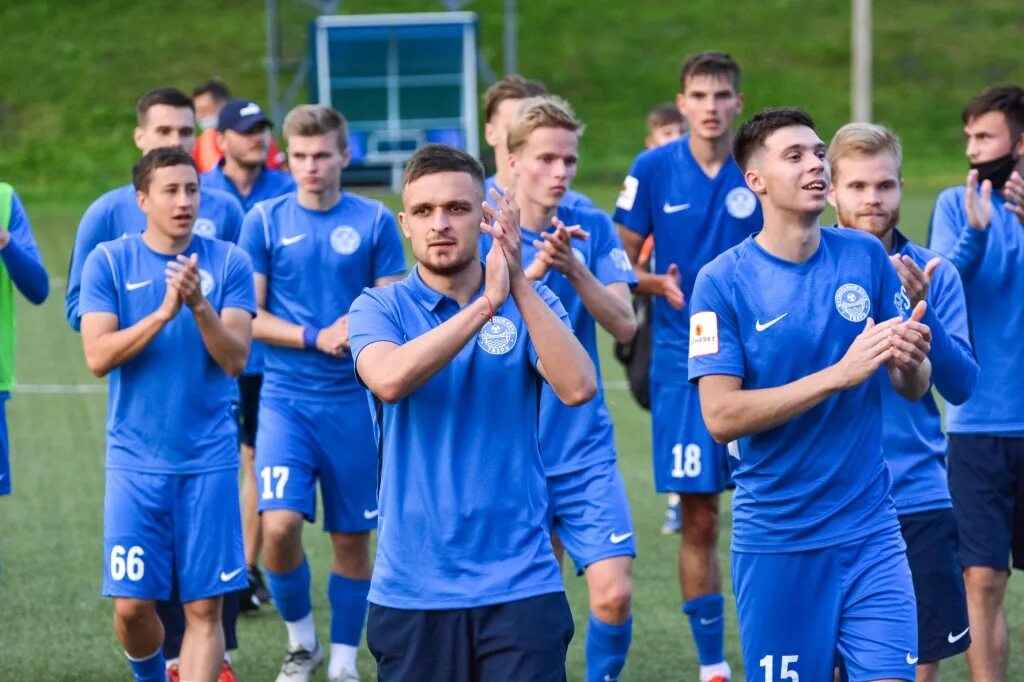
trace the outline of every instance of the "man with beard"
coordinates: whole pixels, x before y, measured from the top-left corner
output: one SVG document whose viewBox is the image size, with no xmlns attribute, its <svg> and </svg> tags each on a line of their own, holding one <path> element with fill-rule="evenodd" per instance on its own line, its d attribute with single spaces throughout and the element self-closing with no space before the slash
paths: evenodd
<svg viewBox="0 0 1024 682">
<path fill-rule="evenodd" d="M 962 115 L 970 167 L 966 185 L 943 190 L 936 203 L 931 220 L 930 248 L 953 261 L 963 281 L 974 346 L 980 370 L 977 386 L 969 401 L 947 408 L 949 485 L 959 531 L 960 559 L 964 567 L 972 641 L 967 658 L 975 680 L 1003 680 L 1007 672 L 1009 644 L 1003 600 L 1011 566 L 1024 569 L 1024 350 L 1019 337 L 1024 324 L 1024 306 L 1018 304 L 1024 294 L 1024 182 L 1021 177 L 1024 148 L 1024 89 L 1017 86 L 999 86 L 984 91 L 969 102 Z"/>
<path fill-rule="evenodd" d="M 893 477 L 892 491 L 913 579 L 918 612 L 918 682 L 933 682 L 939 677 L 939 661 L 965 651 L 970 644 L 963 576 L 957 554 L 957 531 L 947 482 L 946 463 L 946 438 L 942 432 L 941 415 L 932 391 L 913 403 L 902 398 L 888 382 L 882 382 L 883 452 Z M 827 198 L 837 211 L 838 225 L 878 236 L 899 274 L 909 308 L 924 299 L 929 307 L 923 320 L 932 330 L 931 352 L 932 381 L 948 405 L 961 405 L 969 398 L 977 379 L 978 367 L 971 348 L 962 283 L 953 264 L 909 240 L 897 229 L 902 191 L 901 165 L 902 149 L 896 135 L 882 126 L 853 122 L 840 129 L 829 144 L 828 159 L 834 178 Z"/>
</svg>

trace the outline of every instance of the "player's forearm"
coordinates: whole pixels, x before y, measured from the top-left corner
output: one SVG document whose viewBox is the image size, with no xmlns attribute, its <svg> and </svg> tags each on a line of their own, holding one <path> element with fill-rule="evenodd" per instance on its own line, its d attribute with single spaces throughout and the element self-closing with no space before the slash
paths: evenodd
<svg viewBox="0 0 1024 682">
<path fill-rule="evenodd" d="M 959 238 L 955 243 L 950 251 L 942 254 L 952 262 L 959 272 L 964 283 L 970 281 L 976 274 L 983 258 L 986 249 L 989 233 L 989 229 L 979 230 L 965 224 L 961 229 Z"/>
<path fill-rule="evenodd" d="M 403 399 L 419 388 L 451 362 L 458 354 L 480 331 L 489 318 L 490 304 L 482 297 L 473 301 L 454 316 L 437 327 L 403 344 L 393 346 L 387 353 L 366 352 L 373 350 L 373 346 L 368 346 L 357 359 L 357 369 L 360 377 L 373 394 L 385 402 L 394 403 Z"/>
<path fill-rule="evenodd" d="M 782 386 L 763 389 L 739 389 L 721 392 L 712 392 L 699 385 L 702 414 L 709 431 L 716 441 L 724 444 L 742 437 L 764 432 L 782 425 L 809 411 L 840 391 L 842 386 L 832 366 Z"/>
<path fill-rule="evenodd" d="M 264 307 L 259 307 L 257 315 L 253 322 L 253 338 L 260 341 L 273 345 L 291 348 L 301 349 L 305 348 L 304 337 L 304 328 L 300 325 L 292 323 L 270 313 Z"/>
<path fill-rule="evenodd" d="M 540 296 L 524 276 L 514 280 L 511 285 L 511 294 L 522 316 L 544 372 L 545 378 L 561 401 L 568 405 L 580 405 L 590 400 L 597 393 L 596 370 L 586 351 L 572 332 Z"/>
<path fill-rule="evenodd" d="M 652 273 L 647 270 L 634 264 L 634 272 L 637 278 L 637 284 L 633 291 L 637 293 L 654 296 L 664 296 L 664 286 L 660 276 Z"/>
<path fill-rule="evenodd" d="M 197 324 L 205 346 L 213 359 L 224 371 L 228 376 L 235 377 L 240 376 L 244 370 L 247 362 L 250 350 L 250 337 L 243 334 L 238 334 L 229 329 L 225 323 L 205 299 L 199 306 L 192 308 L 193 316 Z"/>
<path fill-rule="evenodd" d="M 87 365 L 95 376 L 102 377 L 114 369 L 134 359 L 153 339 L 162 329 L 168 320 L 155 311 L 130 327 L 94 336 L 83 335 L 83 346 Z"/>
<path fill-rule="evenodd" d="M 606 330 L 620 343 L 628 343 L 636 335 L 637 325 L 635 315 L 630 302 L 617 294 L 599 281 L 590 270 L 580 266 L 569 274 L 568 279 L 579 295 L 588 311 L 598 324 Z"/>
<path fill-rule="evenodd" d="M 49 292 L 49 283 L 48 276 L 38 250 L 33 251 L 25 248 L 12 237 L 10 242 L 0 252 L 3 262 L 7 269 L 13 283 L 24 296 L 32 303 L 37 305 L 44 302 Z"/>
<path fill-rule="evenodd" d="M 958 338 L 949 332 L 933 313 L 930 307 L 923 321 L 932 331 L 931 349 L 928 356 L 931 363 L 931 381 L 949 404 L 959 405 L 965 402 L 972 394 L 979 374 L 979 367 L 969 342 L 964 338 Z"/>
<path fill-rule="evenodd" d="M 909 401 L 917 401 L 926 393 L 931 384 L 931 361 L 926 357 L 923 362 L 911 372 L 905 372 L 887 365 L 887 370 L 894 390 Z"/>
</svg>

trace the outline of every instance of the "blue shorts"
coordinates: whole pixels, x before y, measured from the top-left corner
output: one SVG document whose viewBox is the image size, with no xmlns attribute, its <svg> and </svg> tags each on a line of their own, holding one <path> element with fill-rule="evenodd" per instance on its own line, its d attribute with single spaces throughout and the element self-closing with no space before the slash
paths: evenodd
<svg viewBox="0 0 1024 682">
<path fill-rule="evenodd" d="M 9 438 L 6 419 L 6 402 L 9 397 L 9 392 L 0 392 L 0 495 L 7 495 L 12 492 L 11 475 L 9 452 Z"/>
<path fill-rule="evenodd" d="M 959 554 L 962 567 L 978 566 L 1009 571 L 1011 552 L 1013 568 L 1024 569 L 1024 439 L 977 434 L 950 434 L 948 450 L 948 480 L 959 537 Z"/>
<path fill-rule="evenodd" d="M 367 622 L 367 645 L 377 662 L 377 673 L 379 682 L 474 682 L 480 680 L 491 682 L 564 682 L 566 651 L 574 633 L 573 619 L 565 594 L 557 592 L 506 603 L 473 608 L 438 610 L 402 610 L 370 604 Z"/>
<path fill-rule="evenodd" d="M 574 562 L 578 573 L 582 574 L 587 566 L 603 559 L 619 556 L 636 556 L 636 545 L 625 486 L 615 460 L 601 461 L 579 471 L 547 477 L 549 527 L 557 533 L 559 539 Z"/>
<path fill-rule="evenodd" d="M 861 682 L 889 678 L 914 681 L 918 659 L 917 614 L 912 581 L 901 534 L 893 528 L 847 544 L 803 552 L 768 554 L 732 552 L 733 579 L 744 663 L 748 682 L 791 679 L 787 672 L 793 670 L 802 681 L 832 680 L 838 652 L 852 682 Z"/>
<path fill-rule="evenodd" d="M 108 468 L 104 504 L 104 568 L 103 595 L 111 597 L 169 600 L 176 577 L 180 600 L 185 603 L 244 589 L 248 584 L 242 538 L 237 473 L 235 469 L 197 474 L 153 474 Z"/>
<path fill-rule="evenodd" d="M 258 511 L 284 509 L 299 512 L 310 522 L 316 521 L 316 484 L 319 479 L 324 512 L 324 531 L 354 533 L 369 531 L 377 526 L 377 472 L 378 460 L 368 403 L 364 394 L 360 393 L 353 399 L 329 401 L 289 399 L 265 396 L 261 399 L 256 447 L 255 468 L 259 493 Z"/>
<path fill-rule="evenodd" d="M 944 508 L 903 515 L 899 517 L 902 532 L 907 548 L 906 552 L 913 580 L 917 604 L 920 663 L 930 663 L 954 656 L 967 650 L 971 642 L 963 575 L 957 554 L 957 530 L 952 509 Z"/>
<path fill-rule="evenodd" d="M 651 387 L 653 459 L 656 491 L 660 493 L 671 492 L 686 494 L 709 494 L 720 493 L 726 489 L 729 480 L 726 447 L 715 442 L 704 424 L 697 387 L 687 384 L 669 384 L 652 380 Z"/>
</svg>

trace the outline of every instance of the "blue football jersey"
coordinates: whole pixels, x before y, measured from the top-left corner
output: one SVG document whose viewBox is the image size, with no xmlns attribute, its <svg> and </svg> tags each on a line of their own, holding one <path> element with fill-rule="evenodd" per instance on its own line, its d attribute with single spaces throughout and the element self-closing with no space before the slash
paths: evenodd
<svg viewBox="0 0 1024 682">
<path fill-rule="evenodd" d="M 238 467 L 237 429 L 231 405 L 235 384 L 208 352 L 190 308 L 184 306 L 137 356 L 110 372 L 107 427 L 107 467 L 148 473 L 189 474 Z M 129 328 L 158 309 L 166 293 L 165 267 L 175 257 L 158 253 L 149 248 L 138 234 L 100 244 L 87 258 L 83 270 L 80 306 L 81 315 L 100 312 L 117 315 L 119 329 Z M 183 255 L 197 254 L 203 292 L 218 315 L 224 308 L 237 308 L 256 313 L 250 257 L 235 245 L 218 240 L 194 237 Z"/>
<path fill-rule="evenodd" d="M 567 209 L 584 208 L 595 208 L 594 202 L 587 196 L 569 188 L 564 195 L 560 206 Z M 497 186 L 495 176 L 491 175 L 485 179 L 484 188 L 484 193 L 485 199 L 488 203 L 492 203 L 489 190 L 493 188 L 503 195 L 502 188 Z"/>
<path fill-rule="evenodd" d="M 679 268 L 683 295 L 690 301 L 698 271 L 717 256 L 763 226 L 761 206 L 755 196 L 747 187 L 741 169 L 730 156 L 714 178 L 708 177 L 692 155 L 687 135 L 675 141 L 641 153 L 636 159 L 617 200 L 614 221 L 643 236 L 654 235 L 657 256 L 654 260 L 654 273 L 663 275 L 673 263 Z M 687 383 L 687 345 L 691 307 L 688 303 L 679 311 L 673 309 L 662 296 L 653 300 L 651 374 L 661 383 Z"/>
<path fill-rule="evenodd" d="M 328 326 L 347 313 L 360 292 L 380 278 L 404 273 L 406 269 L 403 250 L 394 215 L 380 202 L 345 192 L 334 207 L 323 212 L 302 208 L 295 193 L 260 203 L 245 217 L 240 244 L 252 257 L 254 270 L 267 278 L 266 309 L 272 314 L 294 324 L 320 329 Z M 261 392 L 264 396 L 326 399 L 362 391 L 354 379 L 351 356 L 333 357 L 314 349 L 297 349 L 265 344 L 264 381 Z"/>
<path fill-rule="evenodd" d="M 951 433 L 976 433 L 1015 436 L 1024 435 L 1024 345 L 1020 343 L 1019 332 L 1024 326 L 1024 306 L 1018 303 L 1024 299 L 1024 225 L 1007 209 L 1005 198 L 992 192 L 992 219 L 987 231 L 975 230 L 968 225 L 965 207 L 965 186 L 945 189 L 938 198 L 931 218 L 929 247 L 952 261 L 962 278 L 975 353 L 980 369 L 977 385 L 970 399 L 960 405 L 949 405 L 946 414 L 947 431 Z"/>
<path fill-rule="evenodd" d="M 870 317 L 878 321 L 909 315 L 909 306 L 897 274 L 878 238 L 849 229 L 822 228 L 819 248 L 805 263 L 792 263 L 770 255 L 751 237 L 706 265 L 698 276 L 691 303 L 690 378 L 695 382 L 707 374 L 740 376 L 744 390 L 782 386 L 838 363 Z M 881 382 L 889 380 L 884 368 L 863 384 L 834 395 L 807 412 L 775 428 L 739 439 L 729 446 L 736 489 L 733 504 L 733 549 L 745 552 L 795 552 L 833 546 L 898 525 L 891 495 L 891 476 L 883 460 Z"/>
<path fill-rule="evenodd" d="M 406 398 L 388 405 L 370 396 L 380 452 L 378 546 L 369 600 L 382 606 L 404 609 L 461 609 L 514 601 L 565 589 L 549 540 L 546 479 L 538 442 L 538 414 L 542 379 L 536 369 L 537 353 L 511 296 L 455 358 Z M 364 292 L 352 306 L 350 325 L 353 356 L 375 342 L 386 341 L 401 345 L 436 328 L 461 311 L 458 303 L 425 285 L 417 267 L 405 280 Z M 553 293 L 541 284 L 533 285 L 546 302 L 567 324 L 566 312 Z"/>
<path fill-rule="evenodd" d="M 615 458 L 614 434 L 612 420 L 605 403 L 603 385 L 599 382 L 599 393 L 585 405 L 571 407 L 562 403 L 546 383 L 543 388 L 541 402 L 540 441 L 545 468 L 549 476 L 576 471 L 596 462 Z M 605 285 L 618 282 L 634 285 L 636 281 L 632 266 L 608 216 L 599 210 L 580 207 L 570 208 L 563 205 L 558 209 L 558 217 L 567 225 L 579 225 L 590 233 L 588 240 L 572 239 L 573 254 Z M 590 356 L 600 378 L 600 366 L 597 342 L 597 324 L 570 281 L 557 270 L 551 269 L 541 281 L 556 294 L 565 308 L 575 334 Z M 523 229 L 523 261 L 526 265 L 533 261 L 537 251 L 532 241 L 542 239 L 539 234 Z M 482 241 L 482 248 L 490 242 L 489 238 Z"/>
<path fill-rule="evenodd" d="M 272 199 L 296 190 L 296 183 L 290 174 L 264 167 L 247 196 L 242 197 L 233 181 L 223 172 L 224 160 L 217 165 L 200 176 L 203 187 L 220 190 L 232 195 L 240 204 L 245 212 L 250 211 L 255 204 L 261 201 Z"/>
<path fill-rule="evenodd" d="M 80 221 L 70 261 L 66 293 L 66 316 L 71 328 L 79 330 L 79 301 L 82 272 L 86 259 L 98 244 L 126 236 L 142 233 L 146 229 L 147 217 L 138 206 L 135 188 L 129 184 L 106 193 L 91 204 Z M 213 189 L 206 189 L 201 186 L 199 211 L 192 232 L 206 238 L 214 238 L 230 242 L 237 242 L 244 213 L 239 203 L 229 194 Z"/>
</svg>

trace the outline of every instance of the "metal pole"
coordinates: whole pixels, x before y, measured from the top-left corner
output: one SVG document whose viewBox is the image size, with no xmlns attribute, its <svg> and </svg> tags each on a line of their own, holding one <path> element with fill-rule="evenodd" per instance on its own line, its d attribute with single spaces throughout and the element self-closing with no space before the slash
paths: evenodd
<svg viewBox="0 0 1024 682">
<path fill-rule="evenodd" d="M 268 85 L 268 97 L 272 119 L 276 124 L 280 125 L 283 115 L 279 91 L 279 35 L 278 4 L 277 0 L 266 0 L 267 57 L 266 62 Z"/>
<path fill-rule="evenodd" d="M 506 74 L 518 73 L 518 61 L 517 57 L 518 53 L 517 42 L 517 21 L 516 0 L 505 0 L 504 5 L 504 69 Z"/>
<path fill-rule="evenodd" d="M 854 122 L 870 122 L 872 118 L 872 0 L 852 0 L 852 49 L 851 62 L 852 72 L 851 117 Z"/>
</svg>

